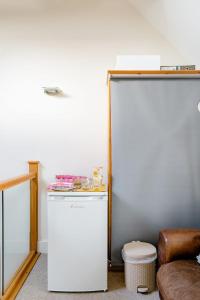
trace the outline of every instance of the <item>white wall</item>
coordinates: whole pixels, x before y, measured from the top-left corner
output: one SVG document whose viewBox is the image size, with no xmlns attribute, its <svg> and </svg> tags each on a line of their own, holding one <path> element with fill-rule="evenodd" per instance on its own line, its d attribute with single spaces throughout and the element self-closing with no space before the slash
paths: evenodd
<svg viewBox="0 0 200 300">
<path fill-rule="evenodd" d="M 10 1 L 0 1 L 0 151 L 0 178 L 4 179 L 27 171 L 26 160 L 41 160 L 41 173 L 39 215 L 39 239 L 44 242 L 47 238 L 46 225 L 46 187 L 48 182 L 52 181 L 56 173 L 66 173 L 90 175 L 93 167 L 102 164 L 106 173 L 107 155 L 107 98 L 106 71 L 114 67 L 116 55 L 121 54 L 161 54 L 161 64 L 172 64 L 185 62 L 178 52 L 133 9 L 128 0 L 106 0 L 96 1 L 92 0 L 44 1 L 19 0 L 17 6 L 12 6 Z M 60 86 L 66 94 L 64 98 L 46 96 L 42 90 L 42 86 Z"/>
</svg>

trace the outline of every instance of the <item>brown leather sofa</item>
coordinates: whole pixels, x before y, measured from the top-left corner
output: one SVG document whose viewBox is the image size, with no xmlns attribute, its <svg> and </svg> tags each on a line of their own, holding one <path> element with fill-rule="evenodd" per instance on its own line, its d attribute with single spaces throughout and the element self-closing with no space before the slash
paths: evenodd
<svg viewBox="0 0 200 300">
<path fill-rule="evenodd" d="M 161 300 L 200 300 L 200 266 L 197 262 L 196 255 L 200 254 L 200 229 L 168 229 L 166 230 L 162 230 L 159 235 L 158 252 L 159 269 L 157 275 L 157 284 L 159 291 Z"/>
</svg>

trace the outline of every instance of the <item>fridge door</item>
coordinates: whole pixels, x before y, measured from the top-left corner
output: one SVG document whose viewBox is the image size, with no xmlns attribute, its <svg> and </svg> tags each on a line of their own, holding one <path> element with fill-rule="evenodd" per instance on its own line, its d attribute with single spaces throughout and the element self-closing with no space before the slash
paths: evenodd
<svg viewBox="0 0 200 300">
<path fill-rule="evenodd" d="M 72 291 L 70 292 L 105 290 L 107 289 L 107 200 L 106 196 L 98 197 L 94 195 L 93 200 L 88 197 L 78 197 L 69 199 L 68 197 L 61 197 L 57 200 L 50 197 L 48 203 L 48 290 L 53 291 Z"/>
</svg>

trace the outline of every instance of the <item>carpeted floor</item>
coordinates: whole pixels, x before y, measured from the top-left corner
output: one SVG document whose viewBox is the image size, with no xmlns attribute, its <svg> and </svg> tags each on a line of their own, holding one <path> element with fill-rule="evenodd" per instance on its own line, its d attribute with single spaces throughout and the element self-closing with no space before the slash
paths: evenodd
<svg viewBox="0 0 200 300">
<path fill-rule="evenodd" d="M 108 292 L 88 293 L 55 293 L 47 291 L 47 259 L 46 255 L 41 255 L 39 259 L 20 292 L 15 300 L 60 300 L 64 299 L 69 300 L 130 300 L 159 300 L 158 292 L 156 292 L 146 295 L 137 294 L 130 292 L 125 289 L 124 282 L 123 273 L 117 272 L 109 272 L 109 288 Z"/>
</svg>

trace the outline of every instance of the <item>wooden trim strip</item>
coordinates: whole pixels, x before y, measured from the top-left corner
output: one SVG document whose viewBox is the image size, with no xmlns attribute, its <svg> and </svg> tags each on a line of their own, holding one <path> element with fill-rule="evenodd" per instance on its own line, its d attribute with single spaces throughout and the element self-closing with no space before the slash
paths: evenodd
<svg viewBox="0 0 200 300">
<path fill-rule="evenodd" d="M 111 252 L 112 232 L 112 139 L 111 120 L 111 83 L 109 79 L 108 84 L 108 107 L 109 105 L 108 112 L 109 110 L 108 117 L 108 258 L 111 265 Z"/>
<path fill-rule="evenodd" d="M 31 173 L 23 175 L 10 179 L 3 181 L 0 182 L 0 191 L 11 188 L 11 187 L 15 186 L 24 182 L 32 179 L 36 177 L 36 173 L 35 172 L 31 172 Z"/>
<path fill-rule="evenodd" d="M 35 264 L 40 254 L 33 251 L 31 251 L 28 256 L 24 262 L 18 270 L 15 275 L 9 286 L 5 291 L 4 295 L 0 298 L 2 300 L 14 300 L 23 285 L 25 281 Z"/>
<path fill-rule="evenodd" d="M 108 70 L 108 75 L 135 75 L 133 74 L 140 75 L 144 74 L 149 75 L 154 75 L 152 74 L 160 75 L 171 74 L 171 75 L 175 74 L 179 75 L 183 74 L 188 75 L 200 74 L 200 70 L 179 70 L 175 71 L 171 70 Z"/>
<path fill-rule="evenodd" d="M 200 70 L 188 71 L 189 70 L 169 71 L 171 70 L 167 71 L 161 70 L 162 71 L 154 70 L 156 71 L 145 70 L 147 71 L 139 70 L 109 70 L 107 76 L 107 81 L 111 79 L 128 78 L 184 78 L 200 78 Z"/>
</svg>

